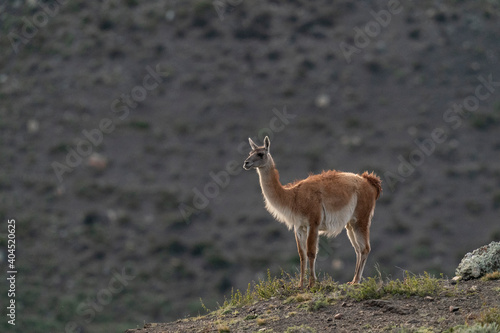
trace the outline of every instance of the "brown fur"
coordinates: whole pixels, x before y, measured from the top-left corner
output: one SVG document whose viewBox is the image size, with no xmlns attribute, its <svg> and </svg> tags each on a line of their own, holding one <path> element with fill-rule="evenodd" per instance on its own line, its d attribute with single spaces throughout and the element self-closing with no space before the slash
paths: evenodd
<svg viewBox="0 0 500 333">
<path fill-rule="evenodd" d="M 257 169 L 262 190 L 266 203 L 266 207 L 275 218 L 284 223 L 290 228 L 294 228 L 301 265 L 300 288 L 303 284 L 306 262 L 306 256 L 309 261 L 310 270 L 309 287 L 313 286 L 316 280 L 315 269 L 315 262 L 318 249 L 318 237 L 320 233 L 325 233 L 330 236 L 336 236 L 345 226 L 349 238 L 355 250 L 357 259 L 355 273 L 352 283 L 359 283 L 370 250 L 369 231 L 376 201 L 382 192 L 381 181 L 374 173 L 365 172 L 361 175 L 331 170 L 282 186 L 279 180 L 279 175 L 269 151 L 270 141 L 266 136 L 263 147 L 257 146 L 253 141 L 249 139 L 252 150 L 244 165 L 245 169 L 253 168 Z"/>
<path fill-rule="evenodd" d="M 362 177 L 366 179 L 377 191 L 377 195 L 376 198 L 377 200 L 380 196 L 382 192 L 381 181 L 381 179 L 372 172 L 373 173 L 368 173 L 366 170 L 362 175 Z"/>
</svg>

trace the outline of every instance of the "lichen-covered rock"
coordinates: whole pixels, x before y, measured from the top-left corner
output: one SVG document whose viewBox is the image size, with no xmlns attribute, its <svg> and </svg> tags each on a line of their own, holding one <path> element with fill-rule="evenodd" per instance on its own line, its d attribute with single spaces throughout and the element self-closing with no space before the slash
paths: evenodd
<svg viewBox="0 0 500 333">
<path fill-rule="evenodd" d="M 466 280 L 478 278 L 488 273 L 491 273 L 496 271 L 500 271 L 500 242 L 491 242 L 491 243 L 466 254 L 456 269 L 456 275 L 462 277 L 462 279 Z"/>
</svg>

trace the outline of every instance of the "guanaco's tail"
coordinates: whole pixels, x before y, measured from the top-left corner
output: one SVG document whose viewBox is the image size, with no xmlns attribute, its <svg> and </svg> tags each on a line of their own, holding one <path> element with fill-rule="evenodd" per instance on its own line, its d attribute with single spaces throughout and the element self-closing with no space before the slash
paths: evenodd
<svg viewBox="0 0 500 333">
<path fill-rule="evenodd" d="M 366 170 L 362 175 L 363 179 L 364 178 L 375 188 L 377 192 L 376 198 L 377 200 L 380 196 L 382 192 L 381 179 L 374 173 L 368 173 Z"/>
</svg>

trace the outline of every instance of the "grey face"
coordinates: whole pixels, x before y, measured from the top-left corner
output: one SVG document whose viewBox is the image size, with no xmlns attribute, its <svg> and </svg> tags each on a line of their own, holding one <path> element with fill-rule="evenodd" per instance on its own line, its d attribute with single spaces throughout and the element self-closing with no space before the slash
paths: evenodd
<svg viewBox="0 0 500 333">
<path fill-rule="evenodd" d="M 268 156 L 269 152 L 270 142 L 269 138 L 267 136 L 264 140 L 264 146 L 260 147 L 256 144 L 249 137 L 249 143 L 252 149 L 248 157 L 245 161 L 243 167 L 245 170 L 249 170 L 253 168 L 258 168 L 262 167 L 266 165 L 268 161 Z"/>
<path fill-rule="evenodd" d="M 249 156 L 244 162 L 243 168 L 246 170 L 249 170 L 253 168 L 258 168 L 264 166 L 267 162 L 267 156 L 268 154 L 266 149 L 262 147 L 258 147 L 260 148 L 254 149 L 251 151 Z"/>
</svg>

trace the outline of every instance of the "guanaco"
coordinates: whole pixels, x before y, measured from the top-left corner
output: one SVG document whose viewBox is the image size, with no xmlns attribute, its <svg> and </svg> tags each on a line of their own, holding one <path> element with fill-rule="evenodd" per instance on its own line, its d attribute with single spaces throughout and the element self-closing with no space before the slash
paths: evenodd
<svg viewBox="0 0 500 333">
<path fill-rule="evenodd" d="M 365 172 L 361 175 L 352 173 L 329 170 L 283 186 L 280 182 L 278 172 L 270 152 L 270 139 L 266 136 L 264 140 L 264 146 L 258 146 L 249 137 L 249 142 L 252 149 L 243 166 L 245 170 L 256 169 L 258 174 L 266 208 L 278 221 L 285 223 L 290 230 L 294 230 L 300 261 L 300 277 L 299 288 L 303 288 L 307 260 L 309 260 L 309 280 L 308 289 L 315 285 L 316 280 L 315 265 L 318 248 L 319 235 L 323 234 L 329 237 L 336 237 L 344 227 L 356 253 L 356 265 L 353 279 L 349 284 L 356 284 L 360 282 L 367 259 L 371 249 L 369 239 L 371 222 L 374 212 L 376 200 L 380 197 L 382 190 L 380 178 L 373 173 Z"/>
</svg>

